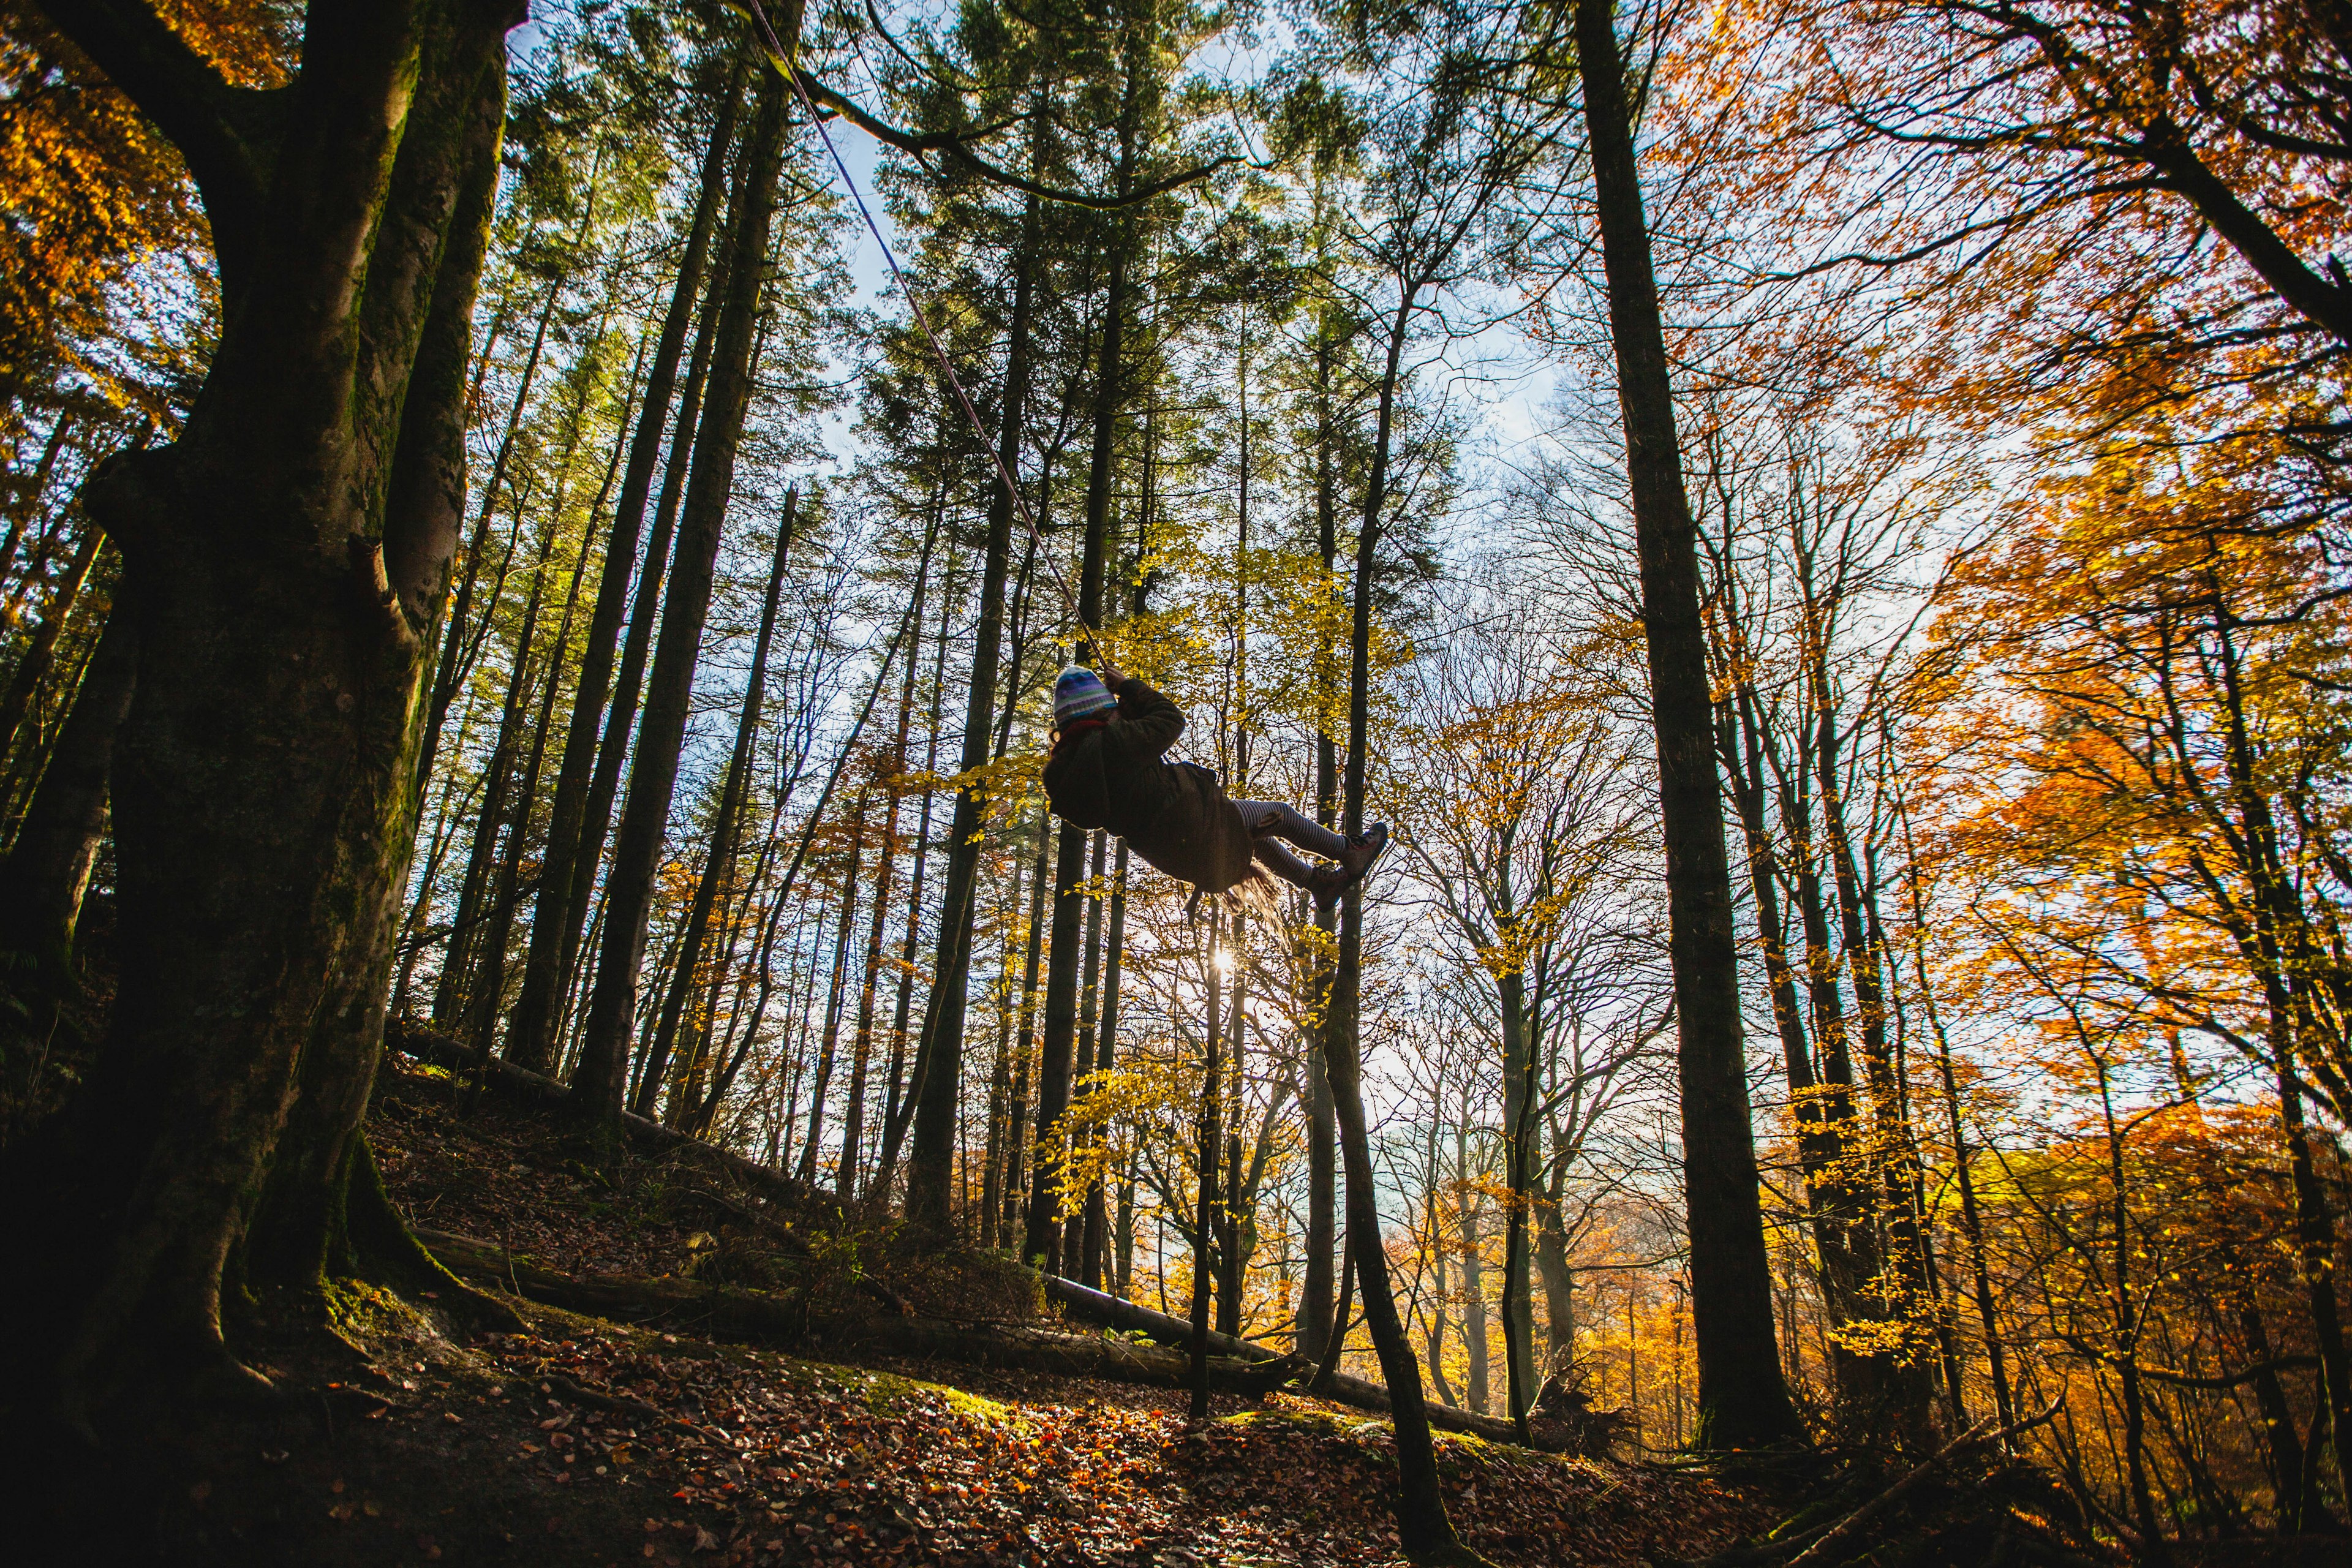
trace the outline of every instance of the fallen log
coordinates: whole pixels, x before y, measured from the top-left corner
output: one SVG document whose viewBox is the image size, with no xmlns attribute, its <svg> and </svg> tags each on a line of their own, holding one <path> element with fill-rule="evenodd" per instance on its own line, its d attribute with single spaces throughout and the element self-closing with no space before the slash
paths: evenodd
<svg viewBox="0 0 2352 1568">
<path fill-rule="evenodd" d="M 1165 1346 L 1189 1348 L 1192 1329 L 1187 1321 L 1108 1295 L 1064 1278 L 1043 1276 L 1045 1296 L 1079 1320 L 1122 1331 L 1145 1333 Z M 1310 1378 L 1316 1370 L 1312 1363 L 1213 1331 L 1206 1335 L 1208 1347 L 1214 1356 L 1254 1365 L 1257 1385 L 1252 1392 L 1266 1392 L 1285 1382 Z M 1524 1446 L 1511 1422 L 1424 1401 L 1430 1425 L 1513 1446 Z M 1391 1409 L 1389 1395 L 1383 1385 L 1349 1374 L 1334 1373 L 1318 1392 L 1318 1396 L 1368 1411 L 1385 1415 Z"/>
<path fill-rule="evenodd" d="M 583 1279 L 555 1273 L 472 1237 L 419 1228 L 416 1235 L 455 1274 L 486 1282 L 542 1304 L 631 1323 L 666 1321 L 721 1338 L 802 1345 L 811 1337 L 811 1323 L 798 1305 L 759 1291 L 677 1280 L 614 1277 Z M 1184 1386 L 1190 1370 L 1184 1355 L 1094 1334 L 1072 1334 L 1000 1324 L 952 1323 L 935 1319 L 893 1316 L 824 1326 L 832 1341 L 907 1356 L 1157 1386 Z M 1211 1360 L 1211 1385 L 1222 1392 L 1262 1394 L 1263 1373 L 1253 1363 L 1219 1356 Z"/>
<path fill-rule="evenodd" d="M 551 1306 L 626 1322 L 671 1321 L 721 1337 L 757 1339 L 795 1339 L 806 1335 L 808 1316 L 798 1305 L 761 1292 L 728 1286 L 682 1280 L 619 1277 L 576 1277 L 550 1271 L 488 1243 L 450 1233 L 417 1228 L 415 1235 L 456 1275 L 500 1286 L 516 1295 Z"/>
<path fill-rule="evenodd" d="M 1182 1349 L 1190 1347 L 1192 1328 L 1188 1321 L 1120 1299 L 1058 1276 L 1044 1275 L 1040 1279 L 1045 1296 L 1080 1320 L 1121 1331 L 1144 1332 L 1161 1343 Z M 1296 1359 L 1253 1342 L 1210 1331 L 1206 1339 L 1213 1353 L 1249 1362 L 1286 1362 Z"/>
<path fill-rule="evenodd" d="M 678 1195 L 706 1204 L 738 1223 L 768 1236 L 802 1258 L 814 1259 L 815 1252 L 810 1244 L 780 1217 L 743 1207 L 727 1197 L 700 1187 L 686 1186 L 677 1189 Z M 913 1309 L 903 1298 L 874 1277 L 860 1272 L 852 1281 L 859 1290 L 902 1316 L 913 1315 Z"/>
<path fill-rule="evenodd" d="M 1183 1353 L 1097 1334 L 1070 1334 L 998 1324 L 948 1323 L 936 1319 L 887 1318 L 867 1321 L 842 1336 L 847 1342 L 910 1358 L 937 1359 L 968 1365 L 1042 1373 L 1178 1389 L 1190 1384 L 1190 1361 Z M 1265 1392 L 1256 1365 L 1226 1357 L 1210 1358 L 1210 1384 L 1215 1391 L 1257 1396 Z"/>
<path fill-rule="evenodd" d="M 758 1291 L 678 1280 L 613 1278 L 581 1279 L 551 1273 L 473 1238 L 419 1229 L 417 1235 L 456 1274 L 503 1284 L 519 1295 L 553 1306 L 627 1321 L 670 1321 L 715 1335 L 792 1342 L 805 1340 L 813 1328 L 803 1307 Z M 886 1346 L 895 1352 L 1162 1386 L 1184 1386 L 1186 1360 L 1173 1349 L 1164 1356 L 1097 1335 L 1066 1335 L 1005 1326 L 957 1324 L 904 1315 L 849 1330 L 856 1342 Z M 1080 1321 L 1148 1336 L 1165 1347 L 1190 1347 L 1190 1323 L 1057 1277 L 1043 1276 L 1045 1295 Z M 1246 1341 L 1211 1331 L 1213 1388 L 1255 1397 L 1313 1373 L 1312 1364 Z M 1510 1422 L 1424 1401 L 1432 1426 L 1512 1446 L 1523 1446 Z M 1391 1404 L 1383 1386 L 1350 1374 L 1334 1373 L 1317 1395 L 1370 1413 L 1388 1414 Z"/>
</svg>

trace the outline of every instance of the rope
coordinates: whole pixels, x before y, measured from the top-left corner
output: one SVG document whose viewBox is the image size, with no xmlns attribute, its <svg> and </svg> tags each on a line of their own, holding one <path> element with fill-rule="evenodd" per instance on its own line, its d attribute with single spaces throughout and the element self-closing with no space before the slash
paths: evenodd
<svg viewBox="0 0 2352 1568">
<path fill-rule="evenodd" d="M 1085 621 L 1080 606 L 1015 480 L 978 416 L 941 343 L 932 330 L 923 300 L 901 268 L 864 195 L 825 128 L 825 123 L 773 30 L 761 0 L 723 0 L 753 25 L 771 64 L 805 109 L 845 188 L 857 207 L 961 412 L 989 458 L 1003 490 L 1034 541 L 1067 607 L 1075 626 L 1090 646 L 1099 646 L 1099 634 Z"/>
</svg>

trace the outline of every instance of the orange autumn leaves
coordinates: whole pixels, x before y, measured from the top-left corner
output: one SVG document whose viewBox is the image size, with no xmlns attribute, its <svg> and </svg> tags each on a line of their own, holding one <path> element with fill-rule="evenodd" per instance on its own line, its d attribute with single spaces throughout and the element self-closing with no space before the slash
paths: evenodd
<svg viewBox="0 0 2352 1568">
<path fill-rule="evenodd" d="M 174 149 L 37 9 L 12 2 L 0 8 L 0 392 L 9 396 L 47 372 L 79 371 L 113 402 L 136 397 L 112 369 L 116 347 L 135 353 L 139 345 L 108 343 L 117 289 L 131 286 L 141 263 L 160 253 L 205 253 L 208 244 L 195 192 Z M 189 45 L 236 86 L 264 87 L 280 82 L 292 47 L 283 7 L 262 0 L 161 0 L 156 8 Z"/>
<path fill-rule="evenodd" d="M 1952 927 L 1960 978 L 1979 994 L 2034 995 L 2086 1012 L 2095 1026 L 2144 1038 L 2181 1027 L 2260 1055 L 2276 984 L 2307 994 L 2297 1027 L 2338 1089 L 2347 1065 L 2330 1000 L 2342 984 L 2340 906 L 2352 891 L 2342 832 L 2352 765 L 2340 539 L 2309 488 L 2297 507 L 2278 480 L 2281 465 L 2239 467 L 2231 446 L 2151 457 L 2169 440 L 2114 442 L 2098 459 L 2053 472 L 2011 509 L 1990 542 L 1956 559 L 1947 579 L 1936 656 L 1925 661 L 1927 752 L 1939 757 L 1929 853 L 1965 914 Z"/>
</svg>

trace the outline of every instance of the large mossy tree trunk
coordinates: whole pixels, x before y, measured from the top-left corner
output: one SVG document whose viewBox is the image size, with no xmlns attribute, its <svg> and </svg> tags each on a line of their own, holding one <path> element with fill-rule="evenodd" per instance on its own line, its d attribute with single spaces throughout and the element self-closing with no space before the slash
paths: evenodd
<svg viewBox="0 0 2352 1568">
<path fill-rule="evenodd" d="M 85 1427 L 124 1391 L 259 1385 L 227 1349 L 222 1318 L 248 1295 L 317 1292 L 328 1273 L 430 1268 L 386 1205 L 359 1126 L 377 1062 L 401 883 L 413 840 L 422 701 L 465 494 L 463 384 L 504 115 L 504 33 L 524 16 L 512 0 L 428 0 L 311 9 L 293 82 L 269 93 L 230 88 L 145 4 L 53 0 L 47 14 L 179 147 L 202 193 L 219 259 L 225 317 L 210 374 L 175 445 L 116 459 L 88 488 L 87 505 L 126 560 L 116 611 L 138 634 L 136 688 L 117 743 L 113 812 L 119 865 L 118 998 L 98 1062 L 59 1138 L 10 1171 L 12 1224 L 40 1226 L 61 1271 L 33 1333 L 6 1339 Z"/>
<path fill-rule="evenodd" d="M 1684 485 L 1662 319 L 1612 0 L 1577 0 L 1577 38 L 1622 414 L 1656 736 L 1676 1014 L 1694 1328 L 1698 1359 L 1699 1447 L 1740 1449 L 1784 1440 L 1799 1431 L 1778 1352 L 1742 1037 L 1729 868 L 1714 752 L 1713 710 L 1700 603 L 1696 530 Z"/>
</svg>

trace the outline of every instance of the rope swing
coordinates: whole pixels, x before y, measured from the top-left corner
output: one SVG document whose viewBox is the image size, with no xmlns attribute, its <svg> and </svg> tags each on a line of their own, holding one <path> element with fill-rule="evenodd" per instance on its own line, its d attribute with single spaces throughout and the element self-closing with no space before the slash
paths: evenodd
<svg viewBox="0 0 2352 1568">
<path fill-rule="evenodd" d="M 1067 607 L 1075 627 L 1089 647 L 1099 646 L 1099 634 L 1085 620 L 1078 602 L 1013 477 L 982 424 L 943 346 L 933 331 L 924 301 L 899 264 L 875 216 L 826 129 L 824 119 L 812 100 L 788 52 L 779 39 L 760 0 L 723 0 L 753 26 L 770 65 L 793 91 L 808 114 L 845 187 L 857 207 L 963 416 L 990 460 L 1002 487 L 1027 531 Z"/>
</svg>

